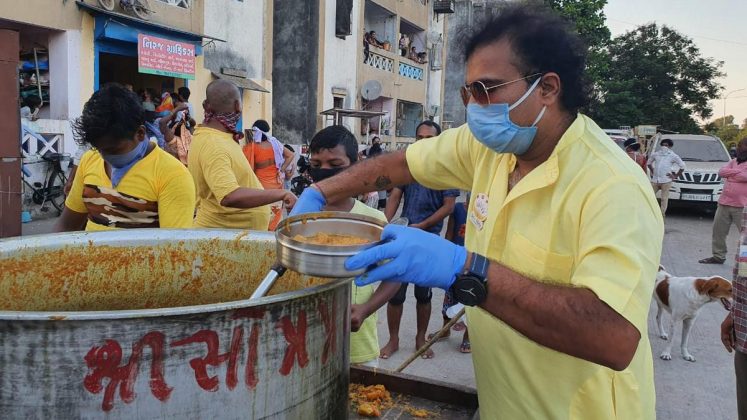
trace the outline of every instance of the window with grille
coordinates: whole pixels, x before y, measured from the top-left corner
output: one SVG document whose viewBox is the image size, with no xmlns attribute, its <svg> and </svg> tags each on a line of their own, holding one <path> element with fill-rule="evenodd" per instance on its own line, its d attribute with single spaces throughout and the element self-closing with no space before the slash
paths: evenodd
<svg viewBox="0 0 747 420">
<path fill-rule="evenodd" d="M 187 9 L 190 8 L 191 2 L 190 0 L 156 0 L 173 6 L 175 6 L 185 8 Z"/>
</svg>

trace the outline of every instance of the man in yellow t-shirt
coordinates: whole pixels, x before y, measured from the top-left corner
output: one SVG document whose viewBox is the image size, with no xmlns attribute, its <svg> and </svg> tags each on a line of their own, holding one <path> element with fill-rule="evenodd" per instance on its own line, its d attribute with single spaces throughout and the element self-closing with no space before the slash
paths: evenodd
<svg viewBox="0 0 747 420">
<path fill-rule="evenodd" d="M 297 198 L 291 193 L 284 190 L 264 190 L 243 154 L 238 141 L 244 136 L 236 128 L 242 109 L 240 92 L 237 86 L 229 81 L 221 79 L 209 83 L 206 92 L 206 99 L 203 104 L 205 111 L 205 120 L 194 132 L 188 159 L 188 167 L 196 185 L 197 197 L 197 213 L 194 226 L 206 228 L 227 228 L 261 230 L 267 230 L 271 212 L 268 204 L 283 201 L 287 209 L 291 209 Z"/>
<path fill-rule="evenodd" d="M 466 83 L 462 93 L 467 110 L 467 125 L 410 146 L 407 151 L 384 155 L 352 167 L 344 177 L 333 177 L 305 190 L 292 214 L 315 211 L 327 201 L 415 181 L 434 189 L 457 188 L 471 190 L 465 248 L 420 230 L 399 226 L 386 226 L 382 238 L 388 242 L 364 251 L 345 262 L 349 270 L 387 261 L 355 280 L 358 285 L 386 279 L 451 290 L 457 300 L 467 307 L 481 419 L 655 419 L 653 365 L 647 327 L 647 317 L 663 239 L 663 220 L 645 175 L 591 120 L 577 112 L 584 103 L 583 80 L 585 48 L 560 17 L 535 5 L 515 4 L 506 7 L 467 44 Z"/>
<path fill-rule="evenodd" d="M 374 367 L 378 366 L 379 349 L 376 311 L 395 295 L 400 288 L 400 284 L 395 282 L 384 282 L 374 291 L 373 285 L 358 286 L 353 283 L 351 291 L 351 326 L 352 332 L 350 336 L 350 362 Z M 330 126 L 318 132 L 309 143 L 310 165 L 309 173 L 315 183 L 343 171 L 358 161 L 358 144 L 353 134 L 342 126 Z M 349 212 L 371 217 L 386 223 L 387 219 L 381 211 L 374 209 L 351 197 L 343 197 L 338 200 L 327 203 L 323 210 Z"/>
<path fill-rule="evenodd" d="M 188 172 L 180 162 L 146 138 L 144 110 L 139 99 L 134 93 L 119 85 L 112 84 L 103 87 L 93 95 L 84 107 L 82 115 L 73 125 L 76 136 L 81 143 L 95 147 L 82 156 L 62 214 L 55 227 L 56 232 L 83 230 L 93 231 L 120 228 L 191 228 L 195 205 L 194 185 Z"/>
</svg>

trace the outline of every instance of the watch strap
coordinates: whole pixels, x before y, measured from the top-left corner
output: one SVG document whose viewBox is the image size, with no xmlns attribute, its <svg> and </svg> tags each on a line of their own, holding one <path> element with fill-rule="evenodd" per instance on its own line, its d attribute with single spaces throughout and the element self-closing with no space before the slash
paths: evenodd
<svg viewBox="0 0 747 420">
<path fill-rule="evenodd" d="M 471 262 L 466 273 L 477 277 L 484 281 L 487 279 L 488 274 L 489 260 L 485 257 L 477 253 L 473 253 Z"/>
</svg>

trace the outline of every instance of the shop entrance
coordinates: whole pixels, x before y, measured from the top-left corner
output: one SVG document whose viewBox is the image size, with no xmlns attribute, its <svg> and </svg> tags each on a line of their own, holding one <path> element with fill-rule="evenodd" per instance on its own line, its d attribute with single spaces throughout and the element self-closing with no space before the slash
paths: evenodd
<svg viewBox="0 0 747 420">
<path fill-rule="evenodd" d="M 138 71 L 138 60 L 136 56 L 128 56 L 101 52 L 99 55 L 99 84 L 102 86 L 108 83 L 118 83 L 124 85 L 131 85 L 136 93 L 146 89 L 151 89 L 160 95 L 164 92 L 175 92 L 179 87 L 186 86 L 184 79 L 140 73 Z"/>
</svg>

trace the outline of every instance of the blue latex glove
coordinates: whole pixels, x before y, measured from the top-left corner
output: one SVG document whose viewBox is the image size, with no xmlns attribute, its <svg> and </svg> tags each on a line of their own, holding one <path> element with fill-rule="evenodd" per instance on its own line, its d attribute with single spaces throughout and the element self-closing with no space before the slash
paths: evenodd
<svg viewBox="0 0 747 420">
<path fill-rule="evenodd" d="M 318 212 L 322 210 L 326 204 L 326 200 L 320 191 L 312 187 L 307 187 L 300 196 L 290 213 L 289 216 L 293 216 L 307 213 Z"/>
<path fill-rule="evenodd" d="M 368 249 L 346 260 L 345 267 L 349 270 L 354 270 L 373 265 L 385 260 L 391 260 L 359 276 L 355 281 L 358 286 L 362 286 L 383 280 L 410 283 L 424 287 L 437 287 L 445 290 L 449 289 L 455 280 L 457 274 L 461 274 L 467 258 L 467 252 L 465 248 L 452 243 L 438 236 L 419 229 L 390 224 L 385 227 L 381 239 L 389 242 Z"/>
</svg>

